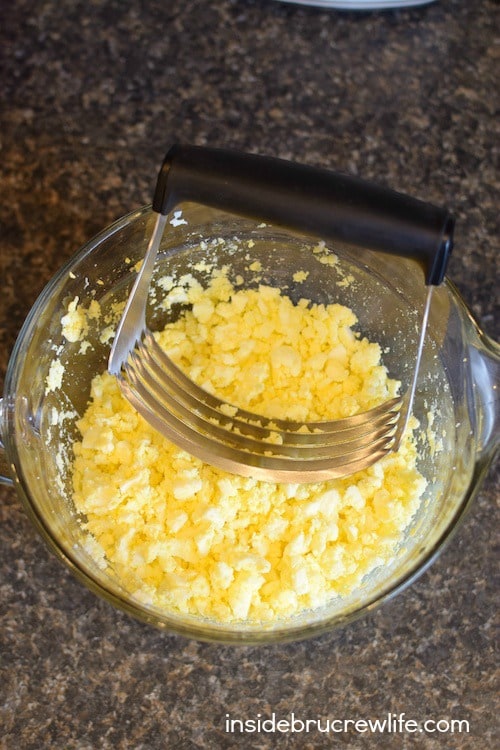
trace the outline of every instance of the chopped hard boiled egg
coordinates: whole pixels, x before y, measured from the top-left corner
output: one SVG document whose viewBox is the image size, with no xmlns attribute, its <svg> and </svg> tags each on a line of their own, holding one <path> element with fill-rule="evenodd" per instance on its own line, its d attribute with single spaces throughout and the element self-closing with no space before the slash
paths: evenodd
<svg viewBox="0 0 500 750">
<path fill-rule="evenodd" d="M 369 572 L 391 561 L 415 513 L 426 484 L 416 466 L 416 449 L 409 434 L 399 451 L 351 477 L 309 484 L 271 483 L 230 474 L 208 465 L 178 448 L 150 426 L 124 398 L 114 377 L 105 372 L 94 377 L 90 403 L 78 425 L 82 439 L 74 445 L 73 482 L 75 507 L 85 516 L 85 527 L 124 586 L 139 600 L 167 610 L 229 623 L 247 621 L 273 623 L 352 592 Z M 156 336 L 160 345 L 193 380 L 229 403 L 270 417 L 309 421 L 340 418 L 369 408 L 397 394 L 398 383 L 388 378 L 378 344 L 362 338 L 352 330 L 357 318 L 351 310 L 338 304 L 318 305 L 303 299 L 296 305 L 276 288 L 235 289 L 224 272 L 218 272 L 206 289 L 193 279 L 189 286 L 165 285 L 165 309 L 181 299 L 187 306 L 184 313 Z"/>
</svg>

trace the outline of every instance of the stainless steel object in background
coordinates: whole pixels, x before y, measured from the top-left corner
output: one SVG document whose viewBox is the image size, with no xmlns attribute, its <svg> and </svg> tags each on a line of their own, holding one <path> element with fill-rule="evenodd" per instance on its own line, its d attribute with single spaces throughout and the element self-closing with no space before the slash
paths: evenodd
<svg viewBox="0 0 500 750">
<path fill-rule="evenodd" d="M 328 9 L 351 10 L 360 10 L 365 11 L 404 8 L 431 4 L 434 0 L 277 0 L 280 2 Z"/>
</svg>

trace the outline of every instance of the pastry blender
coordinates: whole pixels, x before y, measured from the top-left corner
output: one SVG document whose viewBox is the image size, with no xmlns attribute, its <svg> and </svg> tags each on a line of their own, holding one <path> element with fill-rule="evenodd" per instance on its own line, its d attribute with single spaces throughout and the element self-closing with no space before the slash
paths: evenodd
<svg viewBox="0 0 500 750">
<path fill-rule="evenodd" d="M 110 355 L 108 370 L 117 377 L 124 395 L 143 417 L 175 444 L 204 461 L 228 471 L 269 481 L 308 482 L 346 476 L 369 466 L 399 447 L 412 410 L 433 288 L 442 282 L 452 247 L 453 221 L 449 211 L 353 177 L 277 159 L 221 149 L 176 145 L 167 154 L 158 177 L 152 206 L 158 217 L 144 260 L 119 324 Z M 427 289 L 413 373 L 406 393 L 353 416 L 331 421 L 299 422 L 267 418 L 222 401 L 189 379 L 158 345 L 145 320 L 148 292 L 162 236 L 170 213 L 183 201 L 191 201 L 285 227 L 360 248 L 414 258 L 423 265 Z"/>
</svg>

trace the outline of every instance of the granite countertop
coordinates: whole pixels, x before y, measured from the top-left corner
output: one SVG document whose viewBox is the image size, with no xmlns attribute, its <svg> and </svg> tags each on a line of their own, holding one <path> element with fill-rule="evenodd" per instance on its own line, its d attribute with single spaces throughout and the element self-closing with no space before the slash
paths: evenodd
<svg viewBox="0 0 500 750">
<path fill-rule="evenodd" d="M 498 339 L 498 166 L 499 6 L 492 0 L 443 0 L 415 9 L 370 13 L 328 11 L 263 0 L 150 0 L 146 3 L 123 0 L 20 0 L 3 5 L 0 52 L 1 238 L 0 379 L 23 321 L 45 283 L 85 240 L 119 216 L 149 201 L 157 169 L 167 147 L 175 141 L 236 147 L 356 173 L 451 208 L 457 216 L 457 244 L 448 271 L 487 333 Z M 498 665 L 494 652 L 496 505 L 499 496 L 498 469 L 491 469 L 464 524 L 439 559 L 403 594 L 350 626 L 317 639 L 289 645 L 235 648 L 186 640 L 139 623 L 92 595 L 54 558 L 32 528 L 13 489 L 0 489 L 1 748 L 76 750 L 192 748 L 317 748 L 337 744 L 346 748 L 494 748 Z M 370 733 L 353 730 L 327 735 L 317 731 L 228 733 L 225 719 L 289 718 L 293 712 L 298 719 L 374 719 L 404 713 L 412 721 L 467 719 L 471 732 Z"/>
</svg>

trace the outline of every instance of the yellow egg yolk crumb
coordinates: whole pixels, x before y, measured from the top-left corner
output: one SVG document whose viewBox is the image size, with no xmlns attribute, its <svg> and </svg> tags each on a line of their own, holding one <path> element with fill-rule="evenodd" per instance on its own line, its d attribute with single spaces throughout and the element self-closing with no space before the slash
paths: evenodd
<svg viewBox="0 0 500 750">
<path fill-rule="evenodd" d="M 416 511 L 426 484 L 416 465 L 416 450 L 410 433 L 398 451 L 351 477 L 309 484 L 273 483 L 232 475 L 211 466 L 184 452 L 152 428 L 123 397 L 115 378 L 105 372 L 94 377 L 88 410 L 78 424 L 82 439 L 74 445 L 73 487 L 75 507 L 86 517 L 85 527 L 101 547 L 111 569 L 128 591 L 140 601 L 167 610 L 227 623 L 247 621 L 271 623 L 329 603 L 332 598 L 350 594 L 368 573 L 392 560 Z M 218 273 L 206 289 L 193 280 L 186 292 L 189 309 L 157 335 L 160 345 L 192 379 L 227 402 L 270 417 L 310 421 L 343 417 L 369 408 L 397 394 L 398 382 L 389 379 L 381 361 L 381 348 L 354 333 L 356 318 L 352 310 L 340 305 L 315 305 L 304 299 L 295 304 L 277 288 L 234 289 L 225 273 Z"/>
</svg>

